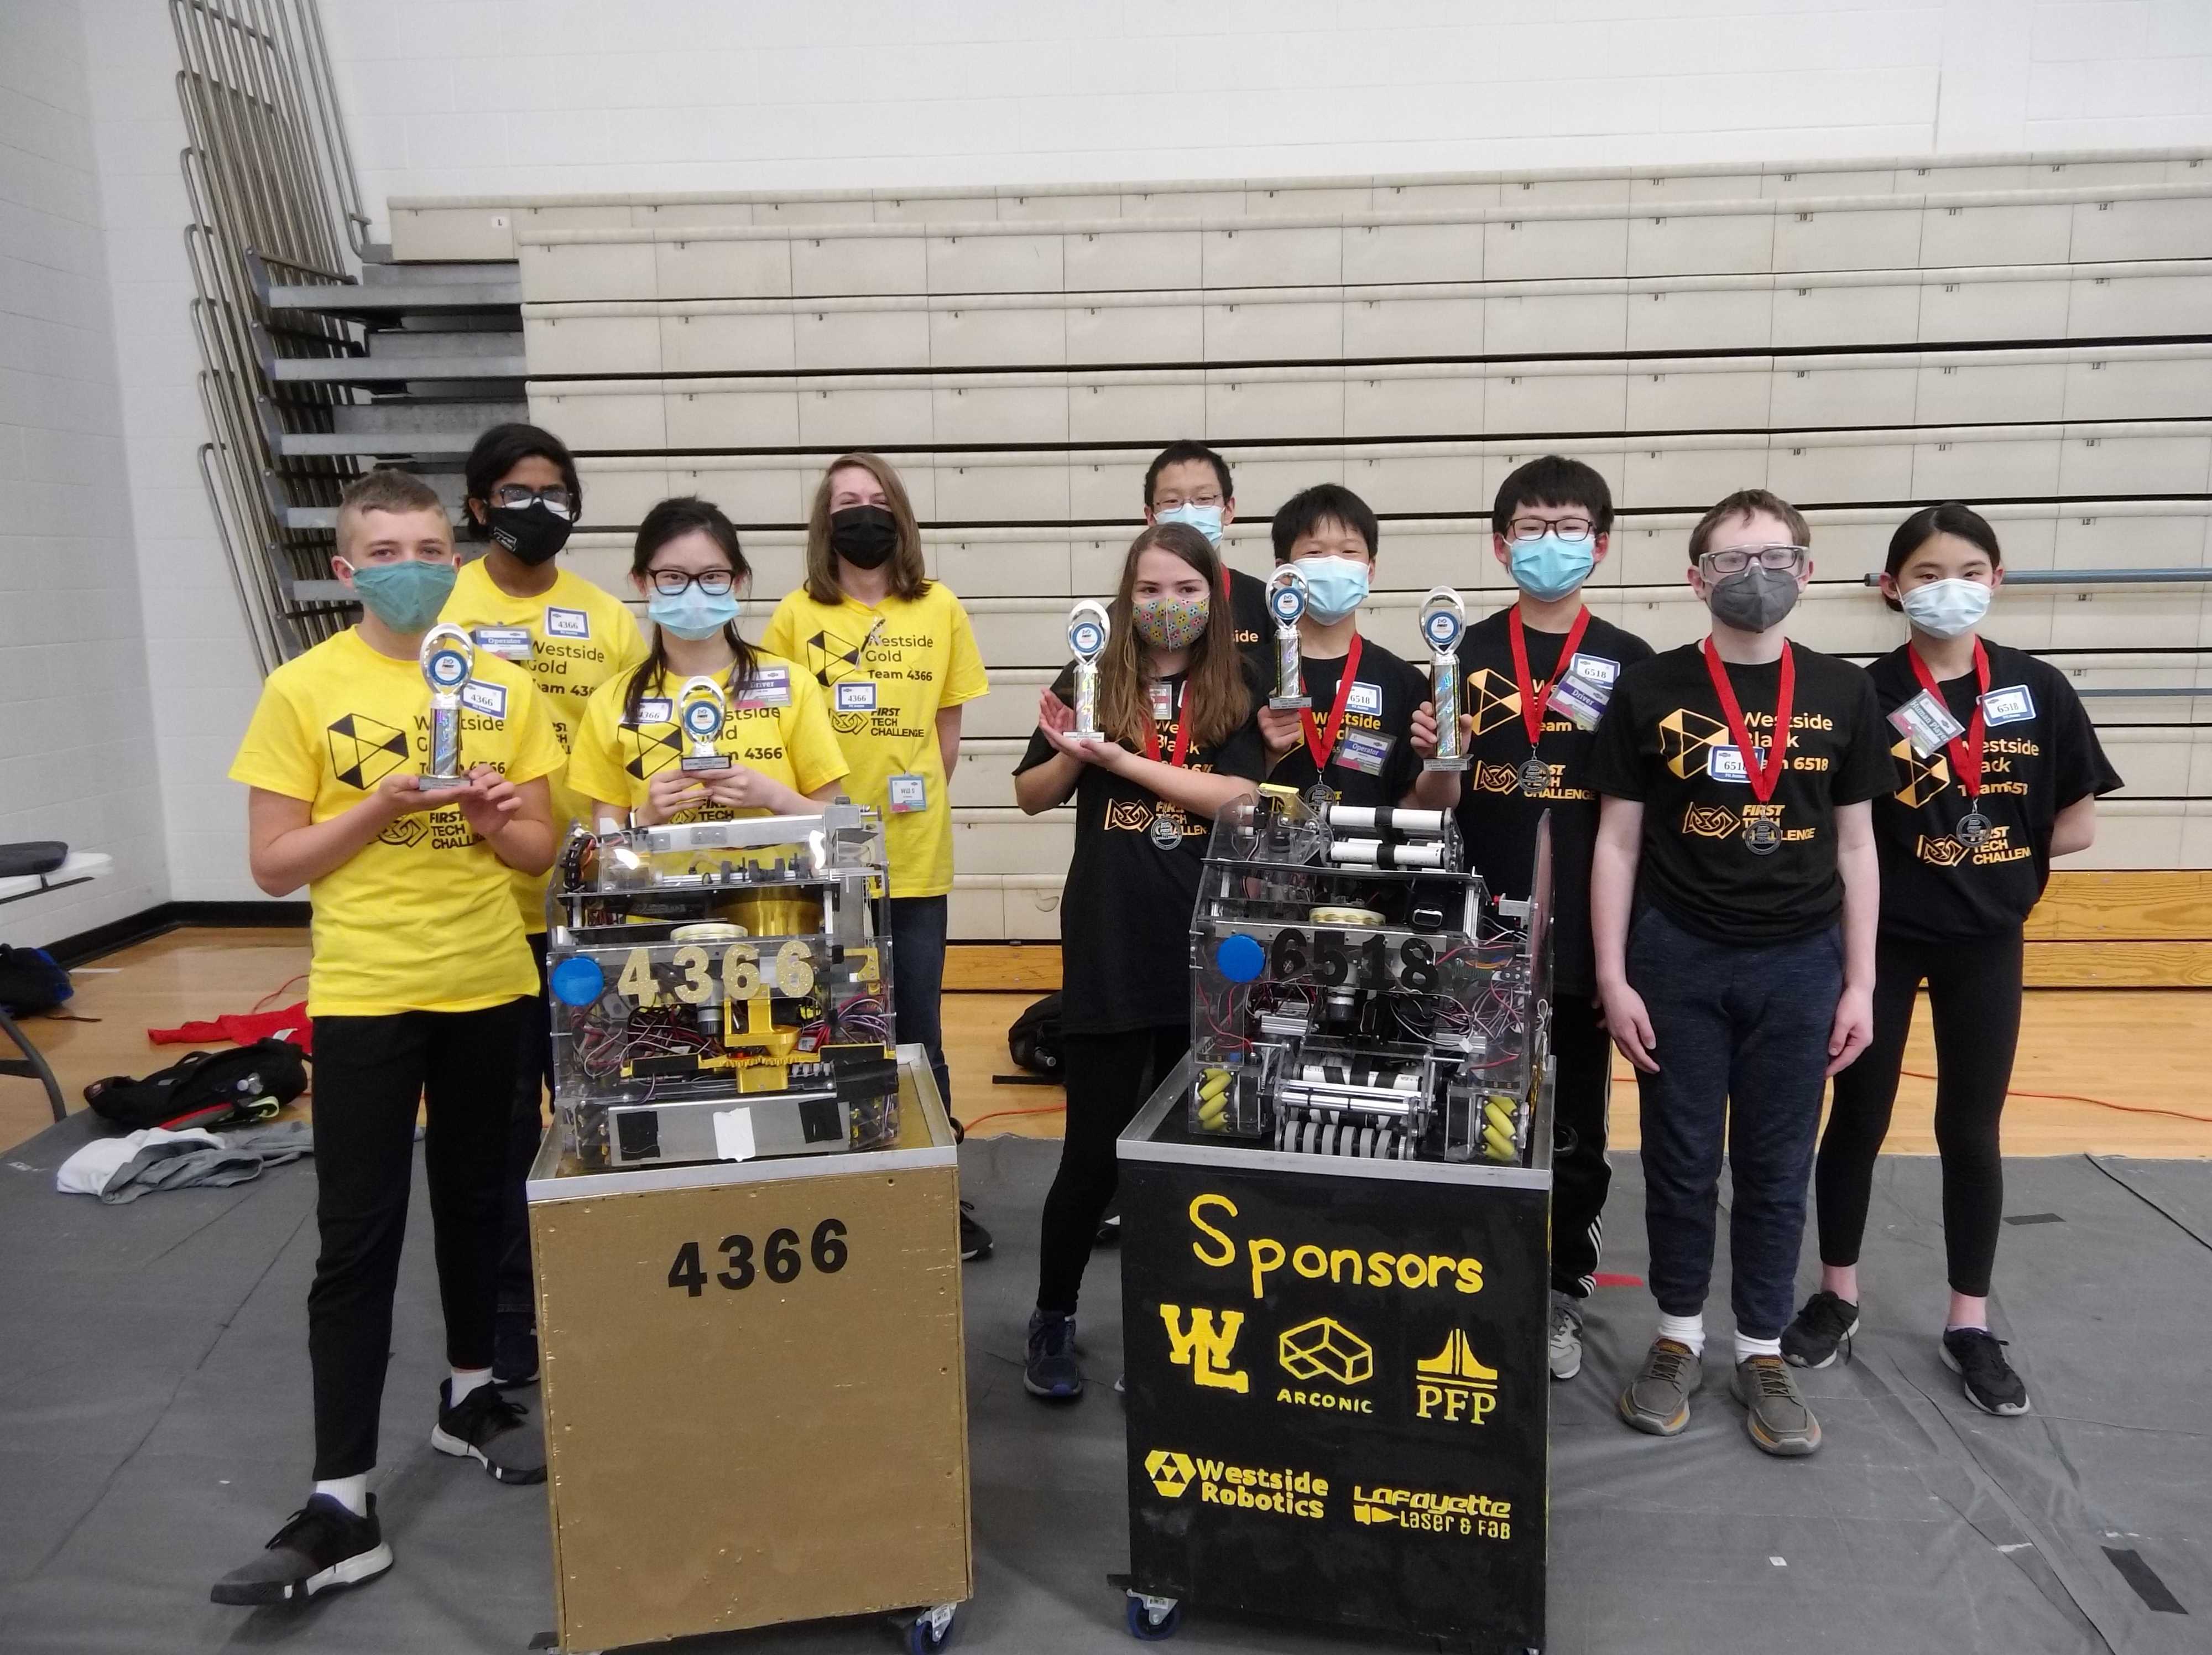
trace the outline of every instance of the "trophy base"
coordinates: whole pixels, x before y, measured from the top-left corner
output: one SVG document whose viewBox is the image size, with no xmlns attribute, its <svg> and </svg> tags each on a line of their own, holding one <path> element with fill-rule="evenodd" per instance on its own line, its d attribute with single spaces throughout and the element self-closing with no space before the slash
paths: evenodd
<svg viewBox="0 0 2212 1655">
<path fill-rule="evenodd" d="M 1290 697 L 1277 696 L 1270 696 L 1268 704 L 1271 709 L 1281 711 L 1310 709 L 1313 703 L 1310 697 Z"/>
<path fill-rule="evenodd" d="M 1425 761 L 1423 768 L 1427 771 L 1466 771 L 1470 766 L 1470 758 L 1463 755 L 1454 758 L 1432 758 Z"/>
<path fill-rule="evenodd" d="M 417 779 L 418 791 L 447 790 L 469 786 L 471 778 L 465 774 L 447 775 L 422 774 Z"/>
<path fill-rule="evenodd" d="M 1103 730 L 1073 727 L 1066 733 L 1070 738 L 1076 740 L 1094 742 L 1106 740 L 1106 737 Z"/>
<path fill-rule="evenodd" d="M 731 768 L 732 761 L 726 755 L 686 756 L 680 760 L 679 769 L 684 774 L 714 773 L 723 771 Z"/>
</svg>

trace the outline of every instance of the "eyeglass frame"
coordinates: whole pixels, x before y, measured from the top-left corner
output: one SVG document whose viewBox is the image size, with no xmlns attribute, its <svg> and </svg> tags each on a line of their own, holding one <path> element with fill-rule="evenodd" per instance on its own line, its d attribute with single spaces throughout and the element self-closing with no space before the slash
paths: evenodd
<svg viewBox="0 0 2212 1655">
<path fill-rule="evenodd" d="M 1562 540 L 1577 544 L 1595 539 L 1599 532 L 1595 519 L 1570 517 L 1555 520 L 1517 517 L 1509 520 L 1504 538 L 1510 545 L 1539 539 L 1547 533 L 1558 533 Z M 1580 533 L 1568 532 L 1568 525 L 1581 525 Z M 1522 532 L 1523 526 L 1533 526 L 1533 532 Z"/>
<path fill-rule="evenodd" d="M 542 503 L 557 514 L 573 520 L 577 508 L 576 496 L 564 484 L 556 484 L 539 489 L 520 484 L 507 483 L 495 485 L 491 490 L 487 505 L 505 509 L 523 509 L 534 503 Z"/>
<path fill-rule="evenodd" d="M 1810 548 L 1803 545 L 1777 543 L 1755 546 L 1710 549 L 1700 554 L 1696 567 L 1709 579 L 1715 575 L 1731 576 L 1749 571 L 1754 561 L 1759 566 L 1774 572 L 1800 572 L 1810 559 Z M 1721 557 L 1740 556 L 1746 559 L 1741 569 L 1723 569 L 1712 561 Z M 1778 552 L 1790 553 L 1788 561 L 1780 563 L 1771 562 L 1769 555 Z"/>
<path fill-rule="evenodd" d="M 738 576 L 734 569 L 724 568 L 696 572 L 669 569 L 650 569 L 645 572 L 645 578 L 659 596 L 679 597 L 693 585 L 697 585 L 704 594 L 709 597 L 728 595 L 738 588 Z M 725 582 L 719 592 L 708 584 L 711 580 Z M 665 580 L 672 580 L 676 584 L 667 585 Z"/>
<path fill-rule="evenodd" d="M 1155 514 L 1188 506 L 1217 509 L 1225 506 L 1230 496 L 1221 493 L 1216 489 L 1208 498 L 1203 494 L 1170 497 L 1172 491 L 1165 491 L 1151 503 Z"/>
</svg>

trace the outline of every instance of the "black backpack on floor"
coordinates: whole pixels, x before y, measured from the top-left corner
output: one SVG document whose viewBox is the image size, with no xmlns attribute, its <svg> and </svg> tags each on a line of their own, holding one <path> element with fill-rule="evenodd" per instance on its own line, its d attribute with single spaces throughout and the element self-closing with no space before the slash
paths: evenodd
<svg viewBox="0 0 2212 1655">
<path fill-rule="evenodd" d="M 1024 1010 L 1008 1030 L 1009 1054 L 1016 1065 L 1027 1072 L 1057 1079 L 1062 1071 L 1061 1034 L 1061 995 L 1055 993 L 1042 998 Z"/>
<path fill-rule="evenodd" d="M 270 1037 L 247 1046 L 211 1052 L 196 1051 L 140 1080 L 118 1075 L 94 1082 L 83 1089 L 87 1102 L 95 1113 L 128 1131 L 152 1128 L 217 1127 L 268 1118 L 307 1088 L 305 1055 L 289 1041 Z"/>
</svg>

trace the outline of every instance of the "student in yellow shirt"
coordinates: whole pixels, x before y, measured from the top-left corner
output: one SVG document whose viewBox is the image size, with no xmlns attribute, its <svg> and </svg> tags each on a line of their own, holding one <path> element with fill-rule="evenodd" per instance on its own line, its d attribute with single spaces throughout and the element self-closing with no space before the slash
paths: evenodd
<svg viewBox="0 0 2212 1655">
<path fill-rule="evenodd" d="M 503 1482 L 544 1481 L 543 1436 L 491 1382 L 501 1188 L 522 1024 L 533 1012 L 534 975 L 510 875 L 543 873 L 555 854 L 547 781 L 562 764 L 549 715 L 525 672 L 479 649 L 460 691 L 463 784 L 431 790 L 419 785 L 428 749 L 428 697 L 418 652 L 454 581 L 454 546 L 442 502 L 418 478 L 380 469 L 349 484 L 339 508 L 333 571 L 362 601 L 362 621 L 271 673 L 229 774 L 249 787 L 249 854 L 255 883 L 273 897 L 307 886 L 313 917 L 308 1001 L 317 1043 L 313 1123 L 320 1249 L 307 1305 L 317 1453 L 312 1495 L 258 1556 L 215 1585 L 213 1601 L 239 1605 L 294 1602 L 377 1576 L 392 1565 L 369 1493 L 410 1189 L 417 1103 L 427 1108 L 424 1153 L 449 1363 L 430 1441 L 439 1451 L 476 1460 Z"/>
<path fill-rule="evenodd" d="M 533 678 L 544 698 L 562 747 L 568 751 L 592 691 L 644 658 L 644 644 L 629 610 L 613 594 L 554 561 L 581 515 L 582 488 L 573 458 L 558 436 L 531 424 L 514 423 L 490 427 L 476 441 L 465 465 L 467 525 L 486 548 L 482 557 L 462 565 L 440 618 L 468 630 L 478 648 L 516 664 Z M 503 1212 L 495 1377 L 501 1386 L 529 1384 L 539 1367 L 525 1183 L 543 1131 L 543 1097 L 551 1080 L 550 1025 L 544 989 L 547 874 L 514 874 L 513 885 L 538 974 L 538 1009 L 526 1028 L 511 1131 Z M 585 806 L 558 774 L 549 779 L 556 848 Z"/>
<path fill-rule="evenodd" d="M 814 495 L 808 528 L 806 579 L 777 608 L 763 638 L 766 648 L 801 665 L 830 696 L 830 718 L 852 770 L 848 788 L 854 800 L 884 812 L 890 858 L 895 1017 L 898 1038 L 924 1044 L 948 1109 L 951 1100 L 942 1044 L 939 1005 L 953 873 L 948 782 L 958 762 L 962 704 L 987 693 L 988 682 L 965 611 L 950 588 L 926 575 L 918 527 L 903 484 L 890 464 L 873 453 L 854 452 L 831 462 Z M 989 1250 L 987 1236 L 963 1231 L 963 1250 L 978 1258 Z"/>
<path fill-rule="evenodd" d="M 656 626 L 651 653 L 640 666 L 605 684 L 591 699 L 572 751 L 569 780 L 601 826 L 646 826 L 771 814 L 804 814 L 837 794 L 848 767 L 828 719 L 823 694 L 814 680 L 787 660 L 757 649 L 740 635 L 735 619 L 751 572 L 729 519 L 708 501 L 685 497 L 662 501 L 647 514 L 636 535 L 631 576 Z M 696 676 L 720 684 L 726 700 L 714 751 L 732 761 L 726 770 L 685 772 L 680 762 L 694 739 L 680 725 L 683 686 Z"/>
</svg>

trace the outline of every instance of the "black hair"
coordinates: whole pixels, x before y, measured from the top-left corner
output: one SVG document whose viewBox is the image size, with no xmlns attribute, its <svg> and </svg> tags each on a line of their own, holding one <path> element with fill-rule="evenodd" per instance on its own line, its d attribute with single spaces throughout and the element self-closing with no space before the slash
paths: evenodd
<svg viewBox="0 0 2212 1655">
<path fill-rule="evenodd" d="M 733 590 L 744 588 L 750 578 L 750 568 L 742 552 L 734 526 L 717 505 L 696 496 L 682 496 L 662 500 L 647 513 L 637 531 L 633 554 L 633 575 L 645 577 L 653 555 L 668 542 L 695 531 L 705 531 L 728 557 L 735 579 Z M 649 655 L 630 675 L 624 696 L 624 721 L 635 727 L 646 691 L 667 668 L 665 635 L 656 624 Z M 735 657 L 725 686 L 732 699 L 745 694 L 758 667 L 757 653 L 732 622 L 722 630 Z"/>
<path fill-rule="evenodd" d="M 1152 508 L 1154 493 L 1160 473 L 1169 466 L 1194 461 L 1208 462 L 1215 470 L 1224 502 L 1233 498 L 1234 488 L 1231 468 L 1227 461 L 1215 450 L 1196 441 L 1182 440 L 1168 444 L 1151 462 L 1144 478 L 1144 508 L 1148 513 Z"/>
<path fill-rule="evenodd" d="M 465 465 L 465 496 L 490 508 L 490 493 L 502 478 L 525 458 L 545 458 L 558 468 L 580 519 L 583 494 L 577 468 L 568 448 L 557 436 L 535 425 L 520 422 L 498 424 L 483 431 L 474 445 Z M 473 514 L 464 512 L 473 538 L 489 539 L 489 528 Z"/>
<path fill-rule="evenodd" d="M 1589 513 L 1595 534 L 1608 533 L 1613 519 L 1613 505 L 1609 488 L 1601 474 L 1584 462 L 1551 453 L 1525 463 L 1506 476 L 1495 497 L 1492 520 L 1494 534 L 1510 538 L 1511 520 L 1520 507 L 1539 505 L 1558 508 L 1579 508 Z"/>
<path fill-rule="evenodd" d="M 1972 508 L 1954 501 L 1920 508 L 1904 520 L 1893 535 L 1887 551 L 1884 573 L 1893 581 L 1911 555 L 1937 534 L 1949 534 L 1968 541 L 1986 554 L 1993 569 L 2002 568 L 2002 555 L 1997 536 L 1987 520 Z M 1901 611 L 1901 604 L 1885 594 L 1885 601 L 1892 610 Z"/>
<path fill-rule="evenodd" d="M 1334 521 L 1361 534 L 1370 558 L 1378 551 L 1379 524 L 1371 508 L 1355 493 L 1341 485 L 1325 483 L 1310 487 L 1291 497 L 1275 514 L 1271 526 L 1275 563 L 1287 562 L 1297 541 L 1324 522 Z"/>
</svg>

